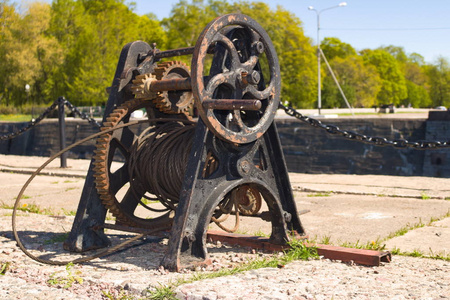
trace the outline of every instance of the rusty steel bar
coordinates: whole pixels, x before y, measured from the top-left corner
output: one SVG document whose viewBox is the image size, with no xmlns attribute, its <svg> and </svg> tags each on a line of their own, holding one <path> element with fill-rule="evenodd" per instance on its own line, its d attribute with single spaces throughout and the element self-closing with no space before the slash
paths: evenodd
<svg viewBox="0 0 450 300">
<path fill-rule="evenodd" d="M 153 92 L 169 91 L 186 90 L 191 90 L 191 82 L 190 78 L 178 78 L 174 79 L 170 79 L 156 80 L 151 83 L 150 87 L 150 91 Z"/>
<path fill-rule="evenodd" d="M 156 59 L 167 58 L 177 56 L 189 55 L 193 54 L 195 47 L 185 47 L 181 48 L 162 51 L 160 52 L 156 52 L 155 57 Z M 213 45 L 212 45 L 208 48 L 207 53 L 209 54 L 213 54 L 215 50 Z"/>
<path fill-rule="evenodd" d="M 158 52 L 154 56 L 158 59 L 163 58 L 167 58 L 176 56 L 189 55 L 193 54 L 194 50 L 195 47 L 184 47 L 182 48 L 174 49 Z"/>
<path fill-rule="evenodd" d="M 255 111 L 260 109 L 262 105 L 261 101 L 256 99 L 212 99 L 208 100 L 204 100 L 202 104 L 204 109 L 208 109 L 229 110 L 251 110 Z"/>
<path fill-rule="evenodd" d="M 307 243 L 306 246 L 310 247 L 311 246 L 317 247 L 318 256 L 319 255 L 325 258 L 336 260 L 340 260 L 344 262 L 353 262 L 357 264 L 372 266 L 379 266 L 381 262 L 385 262 L 389 263 L 393 257 L 389 251 L 381 251 L 358 249 L 318 244 L 311 244 Z M 268 238 L 256 236 L 228 233 L 209 230 L 207 233 L 207 239 L 213 241 L 219 241 L 228 243 L 231 245 L 237 245 L 270 251 L 281 251 L 289 249 L 289 245 L 281 245 L 270 243 Z"/>
<path fill-rule="evenodd" d="M 98 230 L 103 228 L 106 229 L 110 229 L 120 231 L 135 233 L 146 234 L 157 236 L 164 236 L 164 237 L 168 236 L 168 231 L 169 233 L 170 228 L 161 228 L 159 231 L 151 230 L 143 228 L 132 227 L 123 225 L 104 223 L 105 224 L 95 226 L 91 229 L 96 230 Z"/>
</svg>

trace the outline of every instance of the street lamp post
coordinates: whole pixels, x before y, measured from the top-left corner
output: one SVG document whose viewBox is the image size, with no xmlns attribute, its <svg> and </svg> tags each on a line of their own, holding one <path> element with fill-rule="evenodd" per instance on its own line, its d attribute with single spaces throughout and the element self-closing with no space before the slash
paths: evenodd
<svg viewBox="0 0 450 300">
<path fill-rule="evenodd" d="M 25 86 L 25 90 L 27 97 L 27 106 L 29 101 L 30 86 L 31 85 L 27 84 Z M 31 114 L 32 120 L 33 118 L 33 107 L 32 105 Z"/>
<path fill-rule="evenodd" d="M 348 4 L 346 2 L 342 2 L 338 4 L 338 5 L 323 9 L 319 11 L 314 8 L 313 6 L 309 6 L 308 9 L 314 11 L 316 11 L 315 12 L 317 16 L 317 52 L 318 72 L 318 110 L 319 116 L 321 113 L 321 105 L 322 107 L 321 98 L 321 76 L 320 67 L 321 63 L 320 44 L 320 14 L 324 11 L 340 7 L 344 7 Z"/>
</svg>

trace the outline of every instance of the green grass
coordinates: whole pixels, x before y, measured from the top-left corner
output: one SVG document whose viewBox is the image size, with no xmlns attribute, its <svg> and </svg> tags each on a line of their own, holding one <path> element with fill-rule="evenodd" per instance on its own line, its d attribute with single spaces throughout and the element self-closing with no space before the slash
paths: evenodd
<svg viewBox="0 0 450 300">
<path fill-rule="evenodd" d="M 50 275 L 50 279 L 46 281 L 50 285 L 57 285 L 67 289 L 68 288 L 72 287 L 73 284 L 81 284 L 83 283 L 83 279 L 79 276 L 81 273 L 80 271 L 76 271 L 74 275 L 72 271 L 73 265 L 73 263 L 72 263 L 67 264 L 65 268 L 67 273 L 63 274 L 58 274 L 61 272 L 55 272 Z"/>
<path fill-rule="evenodd" d="M 395 248 L 390 251 L 394 255 L 407 256 L 414 257 L 418 257 L 432 259 L 448 261 L 450 261 L 450 254 L 444 255 L 445 254 L 436 253 L 438 254 L 434 253 L 433 252 L 430 247 L 430 249 L 431 255 L 427 255 L 419 249 L 415 249 L 411 252 L 405 252 L 401 251 L 399 248 Z"/>
<path fill-rule="evenodd" d="M 69 233 L 64 233 L 60 234 L 56 234 L 51 238 L 43 242 L 45 245 L 54 244 L 54 243 L 63 242 L 67 240 Z"/>
<path fill-rule="evenodd" d="M 19 211 L 44 215 L 59 215 L 53 209 L 49 208 L 42 208 L 39 206 L 33 203 L 29 204 L 25 203 L 20 206 L 19 206 L 17 210 Z M 71 210 L 67 210 L 63 208 L 61 210 L 63 214 L 63 215 L 70 216 L 75 216 L 76 212 L 76 211 Z M 11 209 L 11 211 L 14 207 L 13 205 L 9 205 L 4 203 L 5 202 L 0 202 L 0 209 Z"/>
<path fill-rule="evenodd" d="M 26 122 L 31 121 L 32 118 L 31 115 L 25 114 L 2 114 L 1 116 L 0 114 L 0 119 L 1 121 L 16 122 Z M 36 114 L 35 117 L 37 117 Z"/>
<path fill-rule="evenodd" d="M 269 258 L 257 259 L 252 260 L 230 269 L 224 268 L 215 272 L 207 273 L 195 273 L 190 278 L 184 279 L 180 279 L 167 285 L 161 285 L 153 291 L 150 291 L 150 295 L 148 299 L 152 299 L 156 300 L 163 299 L 175 299 L 175 288 L 183 284 L 191 283 L 196 281 L 232 275 L 255 269 L 272 267 L 270 268 L 282 268 L 288 263 L 295 260 L 299 260 L 318 259 L 317 248 L 315 247 L 309 247 L 305 246 L 302 240 L 293 240 L 288 243 L 291 248 L 283 253 L 281 256 L 273 256 Z"/>
<path fill-rule="evenodd" d="M 8 271 L 10 266 L 10 262 L 2 262 L 0 265 L 0 275 L 5 275 L 7 271 Z"/>
<path fill-rule="evenodd" d="M 429 200 L 431 197 L 424 192 L 426 191 L 422 191 L 421 195 L 421 199 L 424 200 Z"/>
<path fill-rule="evenodd" d="M 331 192 L 326 192 L 324 193 L 319 193 L 307 194 L 307 197 L 326 197 L 331 196 Z"/>
<path fill-rule="evenodd" d="M 102 291 L 103 295 L 108 299 L 113 300 L 133 300 L 137 299 L 133 296 L 130 296 L 126 291 L 122 290 L 118 293 L 120 294 L 117 296 L 112 295 L 110 291 Z"/>
<path fill-rule="evenodd" d="M 360 243 L 359 239 L 356 243 L 344 242 L 339 245 L 339 246 L 349 248 L 361 249 L 370 250 L 382 251 L 385 250 L 385 244 L 383 244 L 383 241 L 378 238 L 376 240 L 365 242 L 367 243 L 360 244 Z"/>
<path fill-rule="evenodd" d="M 67 180 L 63 181 L 63 183 L 76 183 L 77 181 L 70 180 Z"/>
</svg>

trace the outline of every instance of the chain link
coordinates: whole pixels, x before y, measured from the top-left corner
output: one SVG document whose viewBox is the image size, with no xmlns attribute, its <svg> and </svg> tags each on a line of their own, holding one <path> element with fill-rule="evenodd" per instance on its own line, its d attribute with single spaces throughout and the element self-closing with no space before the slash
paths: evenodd
<svg viewBox="0 0 450 300">
<path fill-rule="evenodd" d="M 49 115 L 58 105 L 60 101 L 64 101 L 64 105 L 68 107 L 74 114 L 78 115 L 81 119 L 86 120 L 90 123 L 100 128 L 101 124 L 94 119 L 89 117 L 84 113 L 80 112 L 78 108 L 74 106 L 67 100 L 62 97 L 54 101 L 54 103 L 49 106 L 40 116 L 35 119 L 33 119 L 20 129 L 14 132 L 4 135 L 0 135 L 0 140 L 7 140 L 12 139 L 27 131 L 36 125 Z"/>
<path fill-rule="evenodd" d="M 391 146 L 397 148 L 411 148 L 421 150 L 432 150 L 446 148 L 450 148 L 450 141 L 425 141 L 411 142 L 405 139 L 389 140 L 387 138 L 366 136 L 352 131 L 342 130 L 337 126 L 324 124 L 319 120 L 306 116 L 305 116 L 290 106 L 286 106 L 280 103 L 279 107 L 283 109 L 286 113 L 288 115 L 307 123 L 312 126 L 318 128 L 325 130 L 328 134 L 339 135 L 347 139 L 361 142 L 378 146 Z"/>
<path fill-rule="evenodd" d="M 100 128 L 102 125 L 93 118 L 89 117 L 84 113 L 79 110 L 78 108 L 73 105 L 67 100 L 63 99 L 65 100 L 65 104 L 71 111 L 72 112 L 80 117 L 81 119 L 86 120 L 90 123 Z"/>
</svg>

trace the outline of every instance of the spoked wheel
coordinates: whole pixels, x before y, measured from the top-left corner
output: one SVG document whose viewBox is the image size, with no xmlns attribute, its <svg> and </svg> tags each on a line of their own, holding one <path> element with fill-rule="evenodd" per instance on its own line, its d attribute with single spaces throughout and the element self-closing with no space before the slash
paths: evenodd
<svg viewBox="0 0 450 300">
<path fill-rule="evenodd" d="M 271 124 L 278 108 L 281 88 L 280 72 L 278 60 L 273 44 L 264 29 L 255 21 L 247 16 L 238 14 L 231 14 L 217 18 L 207 25 L 198 40 L 193 54 L 191 79 L 194 98 L 200 116 L 208 128 L 219 138 L 238 144 L 249 143 L 262 136 Z M 210 72 L 206 75 L 205 60 L 211 47 L 216 50 Z"/>
<path fill-rule="evenodd" d="M 151 229 L 159 229 L 163 230 L 171 227 L 173 215 L 169 210 L 156 217 L 150 218 L 138 216 L 137 211 L 141 206 L 146 191 L 137 184 L 133 185 L 133 190 L 131 187 L 130 177 L 128 169 L 131 148 L 136 135 L 126 126 L 122 132 L 107 133 L 99 137 L 97 141 L 97 148 L 94 152 L 95 165 L 94 174 L 97 191 L 103 204 L 116 218 L 119 223 L 130 226 Z M 109 129 L 119 124 L 128 122 L 132 112 L 145 107 L 149 104 L 146 100 L 134 99 L 126 102 L 112 112 L 107 120 L 104 124 L 104 128 Z M 119 167 L 114 167 L 114 161 L 117 156 L 121 156 L 125 162 Z M 121 139 L 121 136 L 126 137 Z"/>
</svg>

